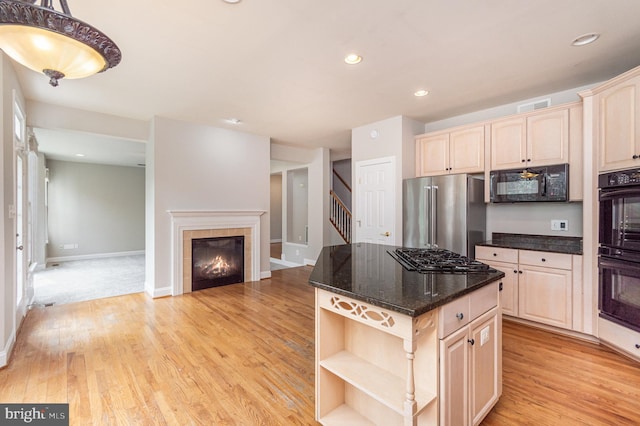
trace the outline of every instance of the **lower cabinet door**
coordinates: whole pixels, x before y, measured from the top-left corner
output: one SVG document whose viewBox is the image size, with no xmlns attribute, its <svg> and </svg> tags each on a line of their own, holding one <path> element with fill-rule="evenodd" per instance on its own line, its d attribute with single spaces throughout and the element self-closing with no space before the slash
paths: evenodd
<svg viewBox="0 0 640 426">
<path fill-rule="evenodd" d="M 498 316 L 498 310 L 494 308 L 474 321 L 469 326 L 470 344 L 470 371 L 469 396 L 471 424 L 476 425 L 480 423 L 496 403 L 500 395 L 499 371 L 501 370 L 500 360 L 501 342 L 499 337 Z"/>
<path fill-rule="evenodd" d="M 469 381 L 469 327 L 465 326 L 440 341 L 440 424 L 449 426 L 468 425 L 469 408 L 468 401 L 469 389 L 468 385 Z"/>
<path fill-rule="evenodd" d="M 521 265 L 522 274 L 519 278 L 519 314 L 521 318 L 563 328 L 571 329 L 572 325 L 572 278 L 571 271 L 559 269 L 555 269 Z"/>
<path fill-rule="evenodd" d="M 506 274 L 501 280 L 502 284 L 502 290 L 500 293 L 500 297 L 502 312 L 503 314 L 518 317 L 518 264 L 498 263 L 491 263 L 490 266 Z"/>
</svg>

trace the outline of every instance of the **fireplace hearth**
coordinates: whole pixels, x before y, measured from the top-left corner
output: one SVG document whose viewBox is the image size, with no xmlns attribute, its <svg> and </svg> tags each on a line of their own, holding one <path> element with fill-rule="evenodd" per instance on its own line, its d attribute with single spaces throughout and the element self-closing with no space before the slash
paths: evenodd
<svg viewBox="0 0 640 426">
<path fill-rule="evenodd" d="M 244 236 L 228 236 L 224 237 L 202 238 L 192 239 L 192 290 L 198 290 L 225 285 L 244 282 Z"/>
</svg>

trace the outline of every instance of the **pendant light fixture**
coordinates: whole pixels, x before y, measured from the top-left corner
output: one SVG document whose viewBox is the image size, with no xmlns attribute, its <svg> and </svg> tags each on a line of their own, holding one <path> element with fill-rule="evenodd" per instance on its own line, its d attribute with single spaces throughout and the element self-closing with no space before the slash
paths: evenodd
<svg viewBox="0 0 640 426">
<path fill-rule="evenodd" d="M 41 0 L 40 7 L 34 4 L 38 0 L 0 0 L 0 48 L 15 61 L 37 72 L 41 72 L 50 78 L 50 84 L 55 87 L 62 78 L 73 79 L 86 77 L 119 65 L 121 58 L 121 52 L 115 43 L 103 33 L 90 25 L 72 17 L 66 0 L 59 0 L 62 12 L 55 11 L 51 0 Z"/>
</svg>

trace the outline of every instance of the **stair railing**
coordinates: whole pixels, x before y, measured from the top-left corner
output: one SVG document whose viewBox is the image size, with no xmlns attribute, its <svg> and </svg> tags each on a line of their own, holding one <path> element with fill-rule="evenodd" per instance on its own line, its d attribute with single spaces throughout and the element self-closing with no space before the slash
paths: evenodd
<svg viewBox="0 0 640 426">
<path fill-rule="evenodd" d="M 352 221 L 352 215 L 351 213 L 331 189 L 330 194 L 330 221 L 346 243 L 351 243 L 352 227 L 351 225 Z"/>
</svg>

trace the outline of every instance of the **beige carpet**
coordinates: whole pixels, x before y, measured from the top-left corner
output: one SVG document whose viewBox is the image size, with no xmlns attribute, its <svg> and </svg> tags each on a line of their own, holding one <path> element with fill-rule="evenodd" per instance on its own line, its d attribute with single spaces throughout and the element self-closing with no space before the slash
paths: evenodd
<svg viewBox="0 0 640 426">
<path fill-rule="evenodd" d="M 36 272 L 34 276 L 34 303 L 38 305 L 55 304 L 63 304 L 140 292 L 144 292 L 145 272 L 144 255 L 137 255 L 61 262 L 48 264 L 45 270 Z"/>
</svg>

